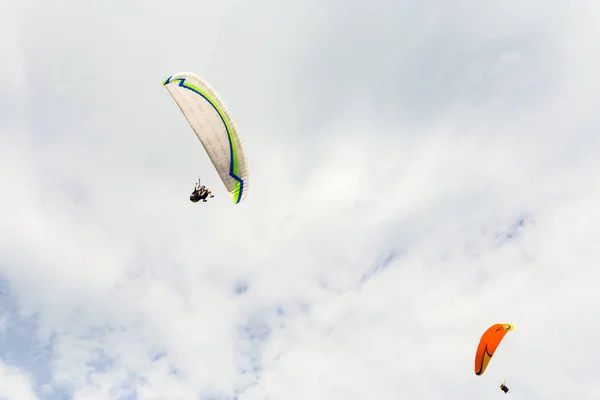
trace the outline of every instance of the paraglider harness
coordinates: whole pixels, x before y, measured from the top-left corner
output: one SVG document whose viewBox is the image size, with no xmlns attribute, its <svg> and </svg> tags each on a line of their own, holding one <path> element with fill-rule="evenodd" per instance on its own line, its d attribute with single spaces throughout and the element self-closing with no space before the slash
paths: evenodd
<svg viewBox="0 0 600 400">
<path fill-rule="evenodd" d="M 194 202 L 195 203 L 201 200 L 204 202 L 207 202 L 207 198 L 210 192 L 209 189 L 204 187 L 199 184 L 201 184 L 200 180 L 197 181 L 199 182 L 195 184 L 194 190 L 190 196 L 190 201 Z M 211 197 L 213 197 L 212 194 Z"/>
<path fill-rule="evenodd" d="M 201 200 L 204 202 L 208 201 L 206 199 L 208 195 L 208 192 L 206 191 L 201 192 L 200 190 L 194 190 L 194 191 L 190 196 L 190 200 L 195 203 Z"/>
<path fill-rule="evenodd" d="M 501 382 L 500 388 L 505 394 L 509 392 L 509 388 L 506 386 L 504 382 L 502 384 Z"/>
</svg>

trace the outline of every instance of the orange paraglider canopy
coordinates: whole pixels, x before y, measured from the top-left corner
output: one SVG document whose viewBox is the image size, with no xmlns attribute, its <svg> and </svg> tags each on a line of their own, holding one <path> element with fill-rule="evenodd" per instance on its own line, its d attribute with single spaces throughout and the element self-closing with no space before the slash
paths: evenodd
<svg viewBox="0 0 600 400">
<path fill-rule="evenodd" d="M 507 332 L 513 330 L 513 325 L 509 324 L 495 324 L 485 331 L 480 340 L 475 359 L 474 371 L 476 375 L 482 375 L 485 371 L 498 346 L 503 339 Z"/>
</svg>

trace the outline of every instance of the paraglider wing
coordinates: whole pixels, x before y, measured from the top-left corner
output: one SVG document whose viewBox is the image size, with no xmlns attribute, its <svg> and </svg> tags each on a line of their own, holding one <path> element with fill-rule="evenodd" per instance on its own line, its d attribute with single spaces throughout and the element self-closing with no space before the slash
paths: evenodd
<svg viewBox="0 0 600 400">
<path fill-rule="evenodd" d="M 482 375 L 485 371 L 498 346 L 508 331 L 512 331 L 514 327 L 510 324 L 495 324 L 485 331 L 481 338 L 476 352 L 474 369 L 476 375 Z"/>
<path fill-rule="evenodd" d="M 248 189 L 248 172 L 245 154 L 238 133 L 237 127 L 229 111 L 224 102 L 213 88 L 202 78 L 195 74 L 183 72 L 170 76 L 163 84 L 172 96 L 203 146 L 226 188 L 236 204 L 245 199 Z"/>
</svg>

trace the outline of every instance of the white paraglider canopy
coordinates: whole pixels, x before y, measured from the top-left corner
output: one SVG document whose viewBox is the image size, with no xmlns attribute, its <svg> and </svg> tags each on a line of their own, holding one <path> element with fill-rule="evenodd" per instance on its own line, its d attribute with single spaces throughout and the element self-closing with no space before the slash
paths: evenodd
<svg viewBox="0 0 600 400">
<path fill-rule="evenodd" d="M 226 105 L 214 89 L 202 78 L 195 74 L 183 72 L 171 76 L 163 83 L 179 107 L 203 146 L 226 188 L 236 204 L 245 199 L 248 191 L 248 172 L 246 159 L 243 147 L 239 137 L 237 127 Z"/>
</svg>

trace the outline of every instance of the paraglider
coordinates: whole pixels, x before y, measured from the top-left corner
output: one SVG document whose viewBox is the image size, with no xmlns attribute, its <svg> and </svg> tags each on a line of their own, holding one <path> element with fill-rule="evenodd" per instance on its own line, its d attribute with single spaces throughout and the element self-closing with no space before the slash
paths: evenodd
<svg viewBox="0 0 600 400">
<path fill-rule="evenodd" d="M 480 376 L 485 372 L 492 357 L 496 351 L 500 343 L 504 338 L 507 332 L 511 331 L 515 328 L 510 324 L 494 324 L 484 332 L 480 340 L 477 350 L 474 362 L 474 370 L 476 375 Z M 505 381 L 500 384 L 500 388 L 506 395 L 510 390 L 506 385 Z"/>
<path fill-rule="evenodd" d="M 200 182 L 196 182 L 192 193 L 190 196 L 190 201 L 194 202 L 195 203 L 201 200 L 204 202 L 207 202 L 207 198 L 209 195 L 212 199 L 214 196 L 209 188 L 203 185 L 200 185 Z"/>
<path fill-rule="evenodd" d="M 203 146 L 225 187 L 232 197 L 236 205 L 246 198 L 248 190 L 248 171 L 245 153 L 239 136 L 237 127 L 227 107 L 216 91 L 201 77 L 192 73 L 181 72 L 174 75 L 165 80 L 163 84 L 172 96 Z M 206 202 L 206 196 L 214 197 L 210 189 L 200 187 L 196 185 L 190 199 L 193 203 L 202 200 Z"/>
</svg>

